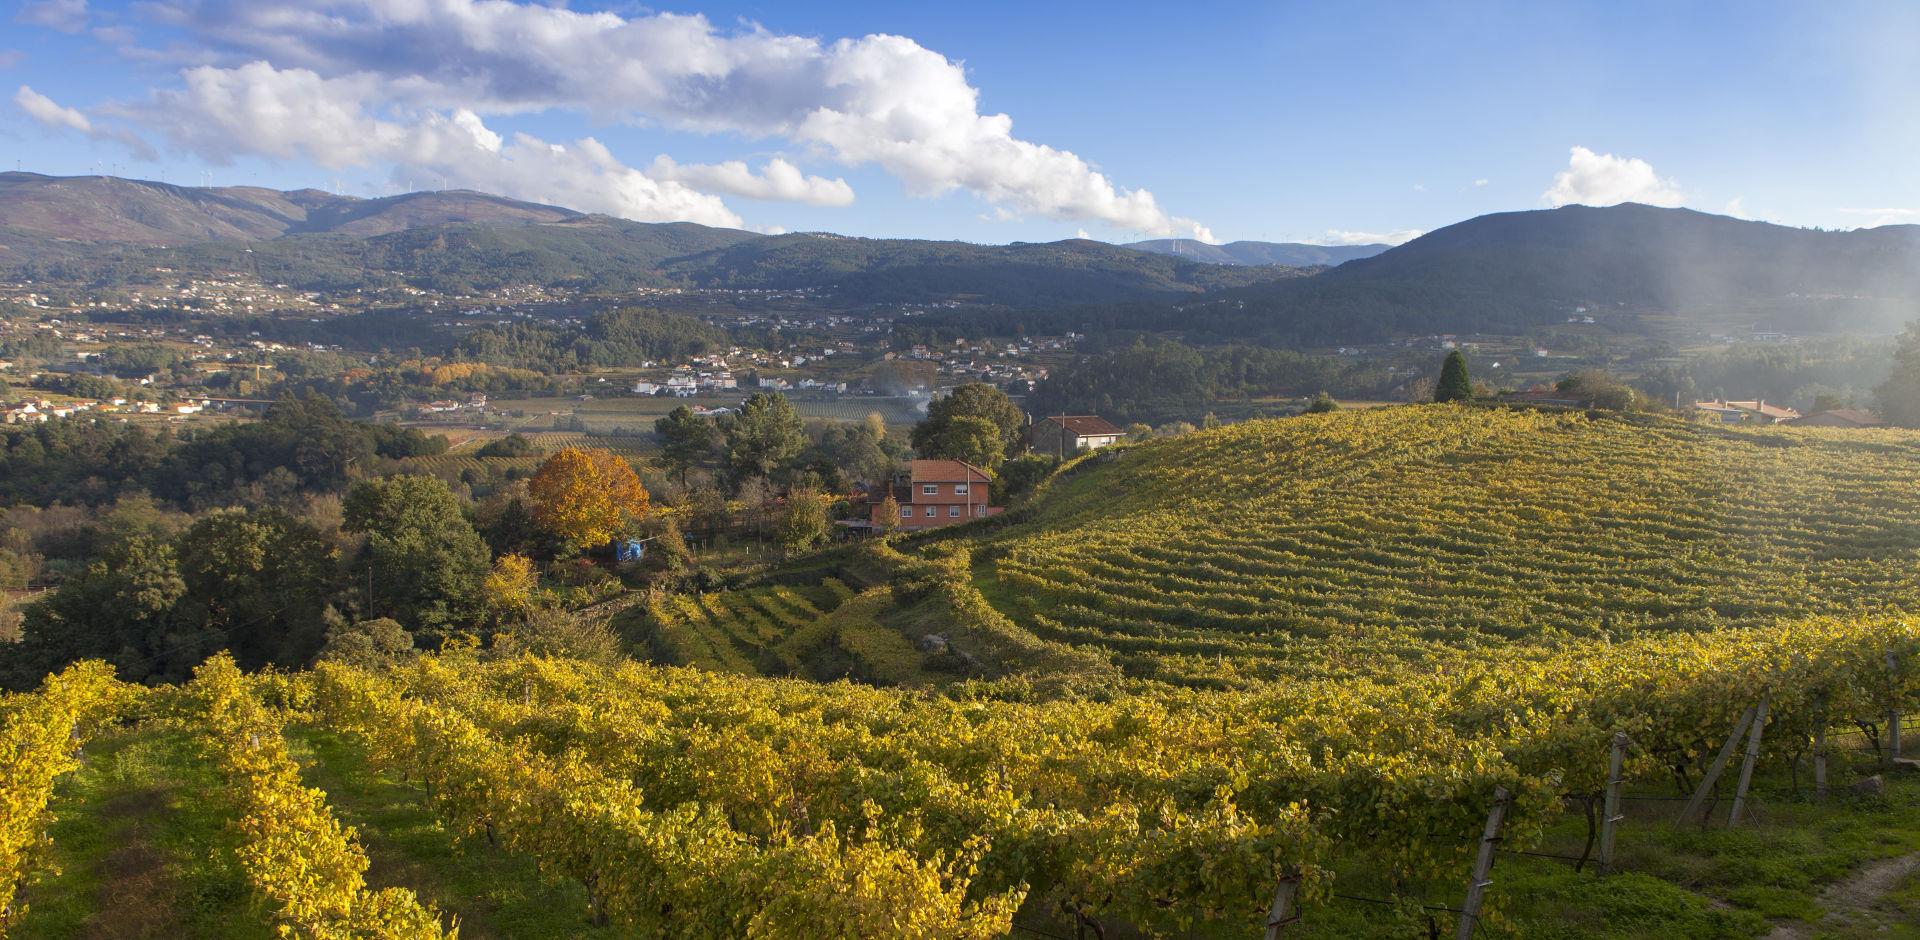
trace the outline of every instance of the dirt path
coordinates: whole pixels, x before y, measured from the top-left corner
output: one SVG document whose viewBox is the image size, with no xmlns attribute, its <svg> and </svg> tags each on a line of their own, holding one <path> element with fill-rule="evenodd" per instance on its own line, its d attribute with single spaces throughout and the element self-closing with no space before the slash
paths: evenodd
<svg viewBox="0 0 1920 940">
<path fill-rule="evenodd" d="M 1877 861 L 1863 867 L 1848 878 L 1825 889 L 1819 897 L 1819 902 L 1826 913 L 1818 924 L 1796 922 L 1777 924 L 1764 940 L 1808 940 L 1814 936 L 1817 928 L 1842 926 L 1863 915 L 1871 917 L 1875 903 L 1900 886 L 1907 878 L 1920 870 L 1920 852 Z"/>
<path fill-rule="evenodd" d="M 158 787 L 145 787 L 115 795 L 101 807 L 102 816 L 119 821 L 115 834 L 116 845 L 100 864 L 103 878 L 95 897 L 96 908 L 87 925 L 88 936 L 113 940 L 141 940 L 177 936 L 179 915 L 174 902 L 181 894 L 163 855 L 152 846 L 148 831 L 154 818 L 168 811 L 169 791 Z"/>
</svg>

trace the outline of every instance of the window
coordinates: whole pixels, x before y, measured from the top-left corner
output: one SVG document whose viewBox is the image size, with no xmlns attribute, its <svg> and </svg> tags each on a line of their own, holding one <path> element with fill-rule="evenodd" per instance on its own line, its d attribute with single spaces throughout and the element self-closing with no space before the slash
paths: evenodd
<svg viewBox="0 0 1920 940">
<path fill-rule="evenodd" d="M 961 507 L 957 505 L 950 505 L 948 508 L 948 514 L 949 518 L 958 518 L 961 514 Z"/>
<path fill-rule="evenodd" d="M 912 517 L 912 507 L 908 506 L 902 506 L 900 509 L 900 516 L 904 519 Z"/>
<path fill-rule="evenodd" d="M 921 489 L 922 495 L 937 495 L 939 490 L 938 484 L 923 484 Z"/>
<path fill-rule="evenodd" d="M 936 507 L 932 506 L 927 506 L 925 508 L 924 517 L 931 518 L 936 515 Z"/>
<path fill-rule="evenodd" d="M 954 495 L 967 495 L 969 491 L 968 484 L 963 483 L 954 485 Z"/>
<path fill-rule="evenodd" d="M 984 517 L 987 513 L 987 506 L 983 505 L 978 505 L 974 507 L 974 515 Z"/>
</svg>

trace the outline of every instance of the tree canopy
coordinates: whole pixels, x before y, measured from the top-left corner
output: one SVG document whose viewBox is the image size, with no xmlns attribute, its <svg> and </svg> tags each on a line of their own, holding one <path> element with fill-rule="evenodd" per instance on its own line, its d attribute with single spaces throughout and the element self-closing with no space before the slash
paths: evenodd
<svg viewBox="0 0 1920 940">
<path fill-rule="evenodd" d="M 630 464 L 617 455 L 601 448 L 564 448 L 546 460 L 528 482 L 528 494 L 533 516 L 543 529 L 580 549 L 605 545 L 648 510 L 649 497 Z"/>
</svg>

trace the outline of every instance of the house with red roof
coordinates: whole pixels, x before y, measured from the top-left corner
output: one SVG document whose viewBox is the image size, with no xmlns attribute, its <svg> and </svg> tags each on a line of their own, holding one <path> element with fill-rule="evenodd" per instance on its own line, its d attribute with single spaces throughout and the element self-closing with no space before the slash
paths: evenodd
<svg viewBox="0 0 1920 940">
<path fill-rule="evenodd" d="M 951 524 L 998 514 L 1003 508 L 991 505 L 991 476 L 984 470 L 963 461 L 948 459 L 916 459 L 890 482 L 890 492 L 898 507 L 897 526 L 902 529 L 915 530 Z M 881 517 L 889 505 L 883 499 L 871 504 L 871 522 L 876 528 L 888 524 Z"/>
</svg>

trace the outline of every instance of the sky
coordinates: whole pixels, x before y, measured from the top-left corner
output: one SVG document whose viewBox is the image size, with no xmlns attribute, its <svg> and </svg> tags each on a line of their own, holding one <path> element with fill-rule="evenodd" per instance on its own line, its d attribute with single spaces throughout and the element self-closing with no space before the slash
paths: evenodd
<svg viewBox="0 0 1920 940">
<path fill-rule="evenodd" d="M 1851 228 L 1920 220 L 1920 4 L 1908 2 L 1300 3 L 686 3 L 667 6 L 467 0 L 8 0 L 0 5 L 0 155 L 0 166 L 66 176 L 100 172 L 184 184 L 314 187 L 362 196 L 461 187 L 647 221 L 998 243 L 1079 237 L 1394 243 L 1485 213 L 1636 201 L 1803 226 Z"/>
</svg>

